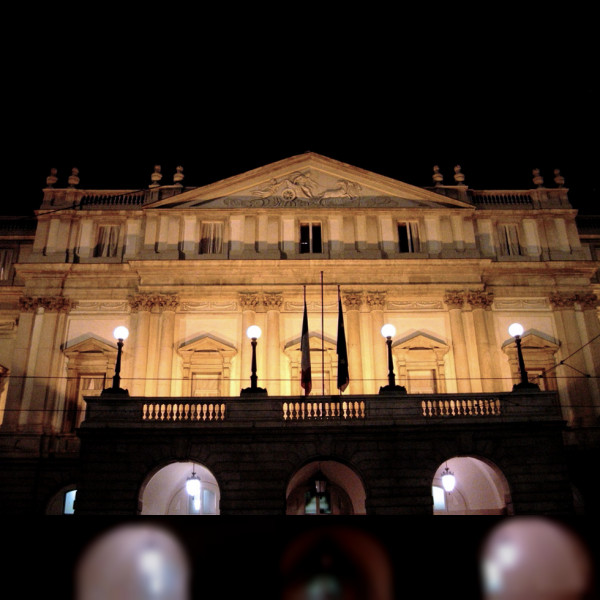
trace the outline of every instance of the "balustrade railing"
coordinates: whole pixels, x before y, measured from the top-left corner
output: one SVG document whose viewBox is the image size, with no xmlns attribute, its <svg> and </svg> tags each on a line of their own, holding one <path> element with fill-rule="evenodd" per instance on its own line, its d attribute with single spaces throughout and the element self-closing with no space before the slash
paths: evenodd
<svg viewBox="0 0 600 600">
<path fill-rule="evenodd" d="M 524 206 L 533 207 L 533 201 L 530 191 L 474 191 L 471 192 L 473 201 L 476 205 L 487 206 L 495 208 Z"/>
<path fill-rule="evenodd" d="M 337 419 L 365 419 L 365 401 L 349 401 L 333 402 L 311 401 L 283 402 L 282 410 L 283 420 L 308 420 Z"/>
<path fill-rule="evenodd" d="M 455 416 L 472 417 L 481 416 L 493 416 L 501 414 L 501 407 L 500 398 L 473 398 L 463 399 L 459 398 L 445 399 L 443 398 L 423 400 L 421 404 L 424 417 Z"/>
<path fill-rule="evenodd" d="M 142 420 L 147 421 L 164 422 L 187 421 L 191 422 L 196 421 L 223 421 L 225 418 L 225 403 L 214 403 L 210 402 L 196 403 L 168 403 L 159 402 L 155 403 L 145 403 L 142 407 Z"/>
<path fill-rule="evenodd" d="M 243 398 L 221 397 L 212 399 L 187 397 L 175 398 L 114 397 L 107 395 L 85 397 L 87 408 L 84 426 L 134 426 L 138 424 L 168 425 L 173 424 L 225 424 L 239 426 L 273 426 L 289 424 L 338 422 L 376 424 L 422 422 L 433 420 L 451 421 L 460 419 L 479 420 L 542 419 L 562 419 L 558 395 L 554 392 L 531 392 L 533 393 L 457 394 L 374 395 L 303 397 L 269 397 Z"/>
</svg>

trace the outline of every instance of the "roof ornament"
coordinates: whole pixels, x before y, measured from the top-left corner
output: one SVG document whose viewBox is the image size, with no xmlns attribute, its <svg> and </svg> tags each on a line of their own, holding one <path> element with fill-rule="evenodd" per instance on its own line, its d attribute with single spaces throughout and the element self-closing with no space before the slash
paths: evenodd
<svg viewBox="0 0 600 600">
<path fill-rule="evenodd" d="M 463 173 L 461 171 L 461 166 L 457 164 L 454 168 L 455 173 L 454 178 L 456 182 L 457 185 L 464 185 L 464 181 L 465 177 Z"/>
<path fill-rule="evenodd" d="M 55 168 L 51 168 L 50 173 L 50 174 L 46 179 L 46 183 L 49 188 L 52 188 L 53 186 L 57 181 L 57 169 Z"/>
<path fill-rule="evenodd" d="M 563 187 L 565 183 L 565 178 L 561 175 L 560 174 L 560 170 L 558 169 L 554 169 L 554 176 L 555 174 L 554 180 L 556 184 L 559 188 Z"/>
<path fill-rule="evenodd" d="M 77 168 L 73 168 L 71 174 L 68 179 L 69 187 L 73 188 L 79 184 L 80 180 L 78 174 L 79 176 L 79 171 Z"/>
<path fill-rule="evenodd" d="M 439 165 L 438 167 L 437 165 L 433 167 L 434 174 L 433 174 L 432 178 L 434 182 L 435 186 L 441 186 L 443 182 L 443 176 L 440 172 Z"/>
<path fill-rule="evenodd" d="M 540 174 L 540 169 L 535 168 L 532 172 L 534 176 L 533 179 L 533 183 L 539 188 L 543 187 L 544 182 L 543 178 Z"/>
<path fill-rule="evenodd" d="M 173 177 L 174 184 L 177 185 L 182 185 L 182 181 L 184 178 L 183 172 L 183 168 L 182 166 L 178 166 L 177 168 L 176 166 L 176 172 Z"/>
<path fill-rule="evenodd" d="M 156 165 L 153 172 L 151 176 L 151 180 L 152 182 L 149 187 L 152 188 L 159 187 L 160 185 L 160 181 L 162 178 L 161 170 L 161 166 L 160 165 Z"/>
</svg>

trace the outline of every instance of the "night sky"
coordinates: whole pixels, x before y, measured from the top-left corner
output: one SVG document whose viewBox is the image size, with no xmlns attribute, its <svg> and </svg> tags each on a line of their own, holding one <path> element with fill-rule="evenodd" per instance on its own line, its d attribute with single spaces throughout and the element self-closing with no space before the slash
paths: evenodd
<svg viewBox="0 0 600 600">
<path fill-rule="evenodd" d="M 291 27 L 244 28 L 243 18 L 231 23 L 232 30 L 216 24 L 215 31 L 172 14 L 146 14 L 143 27 L 134 20 L 116 23 L 105 15 L 82 17 L 69 27 L 54 13 L 46 15 L 45 28 L 30 36 L 39 51 L 31 56 L 12 52 L 7 66 L 3 136 L 4 151 L 1 214 L 25 214 L 39 205 L 50 168 L 58 168 L 59 187 L 65 184 L 72 167 L 79 168 L 80 188 L 131 189 L 147 188 L 154 165 L 162 165 L 163 183 L 170 184 L 177 165 L 184 166 L 185 186 L 202 186 L 309 150 L 417 186 L 431 186 L 433 165 L 439 165 L 447 184 L 453 184 L 454 166 L 460 164 L 468 185 L 476 189 L 532 189 L 532 169 L 538 168 L 551 188 L 556 167 L 565 178 L 572 204 L 582 212 L 595 213 L 598 202 L 598 125 L 593 42 L 585 33 L 565 43 L 565 15 L 521 16 L 505 24 L 477 15 L 471 23 L 431 20 L 414 29 L 404 16 L 401 23 L 366 17 L 337 23 L 304 17 Z"/>
</svg>

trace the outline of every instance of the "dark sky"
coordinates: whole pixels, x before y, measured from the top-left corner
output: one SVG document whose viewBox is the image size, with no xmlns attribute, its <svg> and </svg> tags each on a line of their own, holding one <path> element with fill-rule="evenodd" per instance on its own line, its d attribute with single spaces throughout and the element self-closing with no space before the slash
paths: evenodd
<svg viewBox="0 0 600 600">
<path fill-rule="evenodd" d="M 226 36 L 209 36 L 209 24 L 188 23 L 176 15 L 146 14 L 145 28 L 133 20 L 94 27 L 96 17 L 81 17 L 68 28 L 56 14 L 46 15 L 46 27 L 31 36 L 39 51 L 30 56 L 12 53 L 5 77 L 8 109 L 3 111 L 4 151 L 2 214 L 19 214 L 38 206 L 50 167 L 57 168 L 61 186 L 74 166 L 80 170 L 81 188 L 147 188 L 154 165 L 162 165 L 163 183 L 170 183 L 176 166 L 183 165 L 186 186 L 204 185 L 308 150 L 418 186 L 430 186 L 433 165 L 439 165 L 447 183 L 452 183 L 453 167 L 460 163 L 468 185 L 480 189 L 526 189 L 533 187 L 531 169 L 538 168 L 551 186 L 554 168 L 561 169 L 573 204 L 583 212 L 598 212 L 598 123 L 592 43 L 584 34 L 566 43 L 563 16 L 553 14 L 547 23 L 525 16 L 493 31 L 480 14 L 468 27 L 459 20 L 432 27 L 435 19 L 414 32 L 405 19 L 385 27 L 385 19 L 375 22 L 357 15 L 353 23 L 305 19 L 292 25 L 244 29 L 243 18 L 233 23 L 235 35 L 221 24 L 215 28 Z"/>
</svg>

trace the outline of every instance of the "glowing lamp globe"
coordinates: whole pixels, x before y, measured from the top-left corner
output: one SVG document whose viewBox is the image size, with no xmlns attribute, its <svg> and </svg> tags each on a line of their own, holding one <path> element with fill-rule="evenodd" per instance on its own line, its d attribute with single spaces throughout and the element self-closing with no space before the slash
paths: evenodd
<svg viewBox="0 0 600 600">
<path fill-rule="evenodd" d="M 381 329 L 381 333 L 383 337 L 390 338 L 395 336 L 396 332 L 396 331 L 395 327 L 391 324 L 385 324 Z"/>
<path fill-rule="evenodd" d="M 189 496 L 198 497 L 200 494 L 200 480 L 194 472 L 192 476 L 187 479 L 186 484 L 186 490 Z"/>
<path fill-rule="evenodd" d="M 453 473 L 446 467 L 443 473 L 441 479 L 442 481 L 442 485 L 446 492 L 451 492 L 454 488 L 456 483 L 456 479 Z"/>
<path fill-rule="evenodd" d="M 127 328 L 123 326 L 119 326 L 114 329 L 113 334 L 114 337 L 119 340 L 124 340 L 128 338 L 129 332 Z"/>
<path fill-rule="evenodd" d="M 523 334 L 524 330 L 523 326 L 519 323 L 513 323 L 509 326 L 508 330 L 509 334 L 513 337 L 520 336 Z"/>
<path fill-rule="evenodd" d="M 262 332 L 261 331 L 260 327 L 256 326 L 257 325 L 253 325 L 247 328 L 247 337 L 251 339 L 256 339 L 260 338 Z"/>
</svg>

